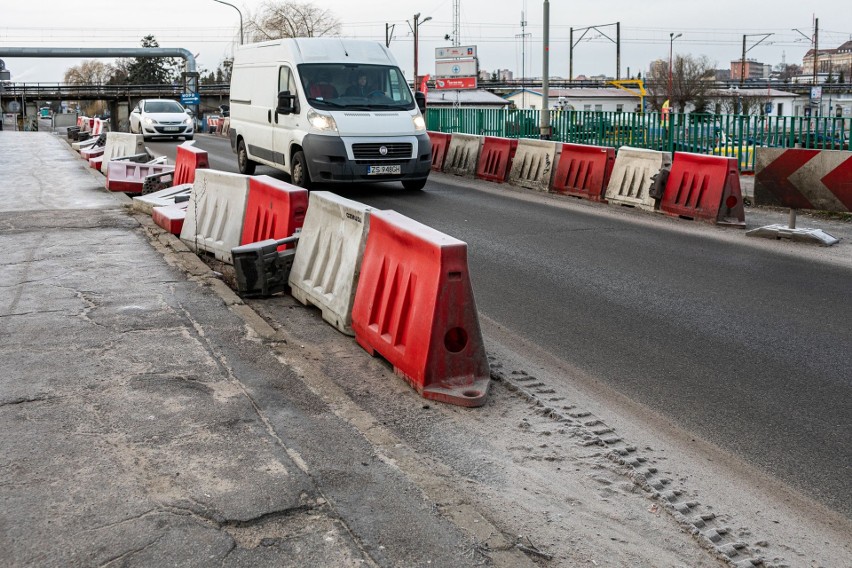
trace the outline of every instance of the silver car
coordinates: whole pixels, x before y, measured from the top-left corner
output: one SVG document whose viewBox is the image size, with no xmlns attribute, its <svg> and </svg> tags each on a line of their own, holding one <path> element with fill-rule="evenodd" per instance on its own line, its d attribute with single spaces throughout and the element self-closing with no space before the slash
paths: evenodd
<svg viewBox="0 0 852 568">
<path fill-rule="evenodd" d="M 147 99 L 139 102 L 130 114 L 130 129 L 132 133 L 141 133 L 146 141 L 153 138 L 168 137 L 176 138 L 181 136 L 186 140 L 192 140 L 194 133 L 194 120 L 182 106 L 178 102 L 168 99 Z"/>
</svg>

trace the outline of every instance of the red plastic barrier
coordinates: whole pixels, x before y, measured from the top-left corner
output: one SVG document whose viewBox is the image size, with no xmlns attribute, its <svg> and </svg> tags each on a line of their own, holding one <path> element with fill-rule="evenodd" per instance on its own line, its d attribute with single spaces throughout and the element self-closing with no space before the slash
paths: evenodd
<svg viewBox="0 0 852 568">
<path fill-rule="evenodd" d="M 103 153 L 100 155 L 89 158 L 88 162 L 91 168 L 96 170 L 101 171 L 102 166 L 103 162 Z"/>
<path fill-rule="evenodd" d="M 253 176 L 249 182 L 249 189 L 240 245 L 253 243 L 269 239 L 280 239 L 291 236 L 295 231 L 303 226 L 308 204 L 308 191 L 268 176 Z M 296 245 L 282 245 L 279 250 L 293 247 Z"/>
<path fill-rule="evenodd" d="M 490 371 L 482 339 L 478 316 L 468 272 L 466 244 L 393 211 L 373 211 L 352 313 L 352 328 L 359 344 L 371 355 L 378 353 L 393 365 L 396 373 L 406 379 L 423 397 L 468 407 L 485 404 L 490 378 Z"/>
<path fill-rule="evenodd" d="M 516 139 L 511 139 L 485 136 L 477 164 L 476 177 L 480 179 L 502 183 L 506 181 L 511 163 L 516 151 L 518 142 Z"/>
<path fill-rule="evenodd" d="M 615 148 L 562 143 L 561 153 L 551 187 L 553 192 L 584 198 L 598 202 L 606 202 L 605 195 L 616 157 Z"/>
<path fill-rule="evenodd" d="M 116 192 L 139 193 L 143 191 L 144 180 L 146 176 L 170 171 L 173 167 L 168 165 L 160 164 L 145 164 L 123 161 L 112 160 L 108 163 L 105 184 L 107 190 Z"/>
<path fill-rule="evenodd" d="M 444 162 L 451 138 L 450 134 L 429 131 L 428 133 L 432 146 L 432 170 L 437 171 L 442 171 Z"/>
<path fill-rule="evenodd" d="M 103 128 L 103 121 L 100 119 L 94 118 L 96 119 L 93 119 L 92 133 L 93 137 L 97 136 L 102 132 Z"/>
<path fill-rule="evenodd" d="M 186 215 L 188 201 L 184 202 L 171 205 L 155 207 L 152 210 L 152 218 L 155 223 L 172 234 L 179 236 L 181 232 Z"/>
<path fill-rule="evenodd" d="M 209 168 L 209 161 L 207 152 L 198 148 L 191 144 L 184 143 L 178 146 L 175 164 L 174 179 L 171 185 L 193 184 L 196 170 L 200 168 Z"/>
<path fill-rule="evenodd" d="M 681 152 L 675 152 L 671 171 L 660 204 L 660 210 L 669 215 L 694 219 L 700 219 L 718 224 L 745 227 L 745 216 L 736 157 L 712 156 Z"/>
<path fill-rule="evenodd" d="M 96 157 L 102 156 L 105 150 L 105 146 L 101 146 L 94 148 L 84 148 L 80 150 L 80 155 L 83 159 L 90 160 Z"/>
</svg>

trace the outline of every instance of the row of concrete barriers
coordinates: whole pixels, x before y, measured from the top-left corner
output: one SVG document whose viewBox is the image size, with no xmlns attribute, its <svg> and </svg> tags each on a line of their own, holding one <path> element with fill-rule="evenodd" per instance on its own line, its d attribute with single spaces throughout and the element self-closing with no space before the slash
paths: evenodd
<svg viewBox="0 0 852 568">
<path fill-rule="evenodd" d="M 429 132 L 433 148 L 432 170 L 500 183 L 506 182 L 524 188 L 573 196 L 599 202 L 624 205 L 684 218 L 704 220 L 715 223 L 745 228 L 745 213 L 735 158 L 676 152 L 674 158 L 667 152 L 627 147 L 614 148 L 526 139 L 517 139 Z"/>
<path fill-rule="evenodd" d="M 371 355 L 380 354 L 422 397 L 468 407 L 484 405 L 491 379 L 468 270 L 466 243 L 393 211 L 380 211 L 329 192 L 311 192 L 268 176 L 248 176 L 209 169 L 206 153 L 187 142 L 178 147 L 173 180 L 187 182 L 133 197 L 133 209 L 151 214 L 155 222 L 200 254 L 209 253 L 222 262 L 233 264 L 232 250 L 243 245 L 299 234 L 288 282 L 293 296 L 301 302 L 319 307 L 325 320 L 344 334 L 351 335 Z M 109 160 L 106 173 L 113 172 L 113 164 L 129 165 L 123 160 Z"/>
</svg>

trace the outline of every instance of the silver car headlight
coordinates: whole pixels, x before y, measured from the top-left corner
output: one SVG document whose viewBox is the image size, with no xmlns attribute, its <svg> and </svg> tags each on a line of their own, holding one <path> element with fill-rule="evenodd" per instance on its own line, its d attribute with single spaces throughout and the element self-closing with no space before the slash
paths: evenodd
<svg viewBox="0 0 852 568">
<path fill-rule="evenodd" d="M 155 124 L 155 121 L 152 119 L 148 117 L 144 118 L 145 125 L 151 126 Z"/>
<path fill-rule="evenodd" d="M 414 128 L 416 132 L 426 132 L 426 124 L 424 119 L 422 115 L 419 114 L 412 117 Z"/>
<path fill-rule="evenodd" d="M 187 117 L 183 122 L 183 124 L 187 125 L 191 125 L 192 123 L 192 119 L 191 117 Z"/>
<path fill-rule="evenodd" d="M 321 131 L 336 132 L 338 131 L 334 118 L 330 115 L 317 112 L 313 109 L 309 109 L 307 113 L 307 118 L 310 124 L 316 129 Z"/>
</svg>

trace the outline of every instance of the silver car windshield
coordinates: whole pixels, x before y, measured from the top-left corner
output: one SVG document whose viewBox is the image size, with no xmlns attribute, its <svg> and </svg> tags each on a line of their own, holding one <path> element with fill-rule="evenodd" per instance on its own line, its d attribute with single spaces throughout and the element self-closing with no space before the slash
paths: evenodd
<svg viewBox="0 0 852 568">
<path fill-rule="evenodd" d="M 370 110 L 409 110 L 415 108 L 415 103 L 410 89 L 398 67 L 375 65 L 347 64 L 303 64 L 298 67 L 304 91 L 312 107 L 330 110 L 340 108 Z"/>
<path fill-rule="evenodd" d="M 184 109 L 176 102 L 172 101 L 147 101 L 144 106 L 144 111 L 148 113 L 183 113 Z"/>
</svg>

